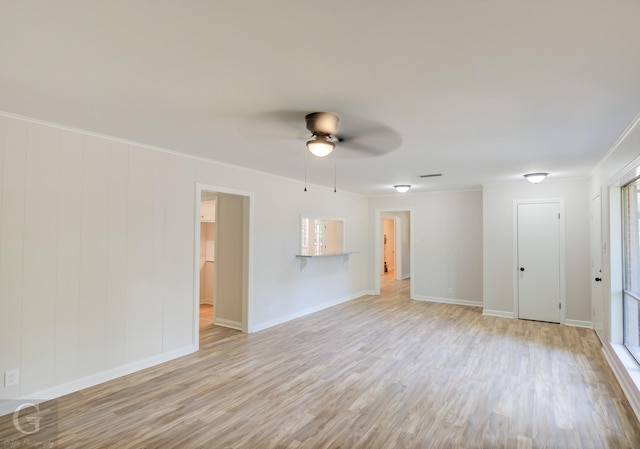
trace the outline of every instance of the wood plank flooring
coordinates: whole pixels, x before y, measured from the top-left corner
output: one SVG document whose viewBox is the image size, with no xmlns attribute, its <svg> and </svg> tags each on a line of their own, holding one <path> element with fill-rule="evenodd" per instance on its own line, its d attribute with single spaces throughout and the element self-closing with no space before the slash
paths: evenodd
<svg viewBox="0 0 640 449">
<path fill-rule="evenodd" d="M 550 324 L 483 316 L 479 308 L 414 301 L 408 298 L 408 281 L 394 282 L 386 275 L 381 297 L 365 297 L 250 335 L 212 325 L 201 333 L 201 352 L 58 399 L 59 448 L 414 448 L 576 448 L 603 449 L 640 448 L 640 427 L 603 357 L 597 337 L 590 330 Z"/>
<path fill-rule="evenodd" d="M 199 309 L 199 327 L 201 332 L 207 328 L 212 326 L 213 320 L 213 305 L 205 304 L 200 304 Z"/>
</svg>

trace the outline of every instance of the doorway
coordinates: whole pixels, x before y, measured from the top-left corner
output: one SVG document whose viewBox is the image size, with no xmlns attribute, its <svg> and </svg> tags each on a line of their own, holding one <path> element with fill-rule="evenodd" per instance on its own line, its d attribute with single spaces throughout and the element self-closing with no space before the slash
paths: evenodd
<svg viewBox="0 0 640 449">
<path fill-rule="evenodd" d="M 383 264 L 381 268 L 381 274 L 395 278 L 396 258 L 396 240 L 395 242 L 396 226 L 395 217 L 385 219 L 383 215 L 382 222 L 383 233 L 382 252 L 382 256 Z"/>
<path fill-rule="evenodd" d="M 562 207 L 561 200 L 550 200 L 518 201 L 516 205 L 516 246 L 517 256 L 516 260 L 517 284 L 517 317 L 523 319 L 559 323 L 563 321 L 563 269 L 563 236 Z"/>
<path fill-rule="evenodd" d="M 413 242 L 411 235 L 412 231 L 412 211 L 407 209 L 386 209 L 384 210 L 376 210 L 375 215 L 375 255 L 374 290 L 375 294 L 380 294 L 381 282 L 388 286 L 390 282 L 405 280 L 410 284 L 410 296 L 413 296 L 411 280 L 411 271 L 413 256 L 412 248 Z"/>
<path fill-rule="evenodd" d="M 199 320 L 201 329 L 214 324 L 214 287 L 216 274 L 215 267 L 215 222 L 216 214 L 217 194 L 207 191 L 203 191 L 201 196 L 200 211 L 200 255 L 199 266 L 200 280 L 199 284 L 200 288 Z"/>
<path fill-rule="evenodd" d="M 201 184 L 196 184 L 196 199 L 197 209 L 195 253 L 197 266 L 194 282 L 194 342 L 199 344 L 201 329 L 206 331 L 214 326 L 220 326 L 250 333 L 249 316 L 250 304 L 252 296 L 251 281 L 252 274 L 251 263 L 253 227 L 252 223 L 253 197 L 251 193 Z"/>
</svg>

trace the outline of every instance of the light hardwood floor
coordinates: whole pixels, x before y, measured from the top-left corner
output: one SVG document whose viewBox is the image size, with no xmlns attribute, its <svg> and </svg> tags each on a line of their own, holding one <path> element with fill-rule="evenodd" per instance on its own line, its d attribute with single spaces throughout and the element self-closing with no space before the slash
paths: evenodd
<svg viewBox="0 0 640 449">
<path fill-rule="evenodd" d="M 483 316 L 480 308 L 412 301 L 408 297 L 408 281 L 395 282 L 384 276 L 381 297 L 367 296 L 252 335 L 210 325 L 201 335 L 201 352 L 58 399 L 59 448 L 406 448 L 640 448 L 640 426 L 604 360 L 597 337 L 590 330 L 550 324 Z"/>
<path fill-rule="evenodd" d="M 213 325 L 213 306 L 208 304 L 200 304 L 199 309 L 199 327 L 201 332 L 207 328 Z"/>
</svg>

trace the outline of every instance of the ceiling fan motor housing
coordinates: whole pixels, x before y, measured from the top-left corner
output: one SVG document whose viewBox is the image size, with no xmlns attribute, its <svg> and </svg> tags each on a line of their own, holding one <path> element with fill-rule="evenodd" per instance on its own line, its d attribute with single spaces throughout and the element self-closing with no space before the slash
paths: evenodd
<svg viewBox="0 0 640 449">
<path fill-rule="evenodd" d="M 307 129 L 314 135 L 324 135 L 331 136 L 337 134 L 339 118 L 336 114 L 328 112 L 315 112 L 306 115 L 305 117 Z"/>
</svg>

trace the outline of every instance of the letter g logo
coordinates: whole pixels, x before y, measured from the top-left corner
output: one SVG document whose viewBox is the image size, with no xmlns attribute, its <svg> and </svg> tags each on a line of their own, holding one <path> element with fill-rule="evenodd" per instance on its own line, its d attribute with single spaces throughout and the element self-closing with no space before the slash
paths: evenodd
<svg viewBox="0 0 640 449">
<path fill-rule="evenodd" d="M 36 413 L 39 413 L 39 406 L 35 404 L 29 403 L 25 403 L 17 407 L 13 414 L 13 423 L 15 428 L 20 432 L 27 435 L 37 433 L 40 429 L 40 423 L 41 417 L 33 416 L 29 416 L 23 419 L 29 425 L 26 430 L 24 427 L 25 423 L 21 423 L 21 419 L 20 414 L 23 410 L 30 408 L 35 409 Z"/>
</svg>

